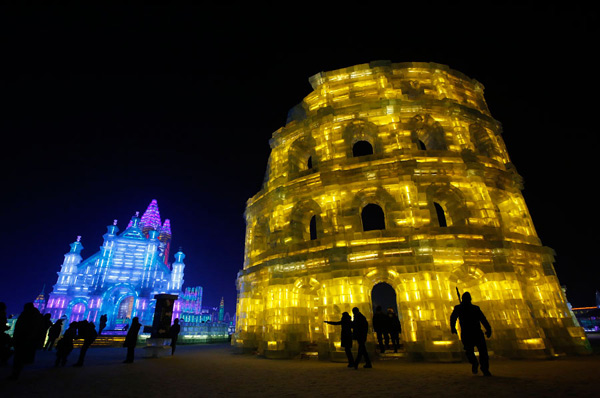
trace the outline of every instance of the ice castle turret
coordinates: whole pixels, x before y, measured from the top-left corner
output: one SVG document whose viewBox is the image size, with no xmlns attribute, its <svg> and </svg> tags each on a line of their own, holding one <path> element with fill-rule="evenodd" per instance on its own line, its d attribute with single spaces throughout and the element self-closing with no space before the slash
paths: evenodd
<svg viewBox="0 0 600 398">
<path fill-rule="evenodd" d="M 171 230 L 170 220 L 166 219 L 164 223 L 160 229 L 159 241 L 161 242 L 160 249 L 161 250 L 159 254 L 163 260 L 163 262 L 169 267 L 168 261 L 170 250 L 170 244 L 172 235 Z"/>
<path fill-rule="evenodd" d="M 176 261 L 172 264 L 171 281 L 171 286 L 173 289 L 180 290 L 183 284 L 183 274 L 185 266 L 183 262 L 185 255 L 181 249 L 175 254 Z"/>
<path fill-rule="evenodd" d="M 80 241 L 82 236 L 77 236 L 77 240 L 70 244 L 71 250 L 64 255 L 64 260 L 60 272 L 58 272 L 58 279 L 57 283 L 54 287 L 54 291 L 66 294 L 69 290 L 70 286 L 72 288 L 76 286 L 77 270 L 79 265 L 82 260 L 80 253 L 83 249 L 83 246 Z"/>
</svg>

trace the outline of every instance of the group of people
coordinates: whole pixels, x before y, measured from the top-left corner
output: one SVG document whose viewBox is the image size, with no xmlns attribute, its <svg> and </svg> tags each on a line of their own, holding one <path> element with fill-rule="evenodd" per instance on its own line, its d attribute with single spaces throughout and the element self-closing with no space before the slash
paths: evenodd
<svg viewBox="0 0 600 398">
<path fill-rule="evenodd" d="M 376 334 L 380 351 L 381 353 L 385 353 L 386 349 L 389 348 L 390 339 L 395 353 L 397 353 L 400 344 L 399 339 L 401 331 L 401 324 L 397 315 L 392 307 L 387 308 L 387 314 L 383 313 L 381 306 L 377 306 L 373 318 L 373 328 Z"/>
<path fill-rule="evenodd" d="M 451 333 L 458 334 L 456 323 L 458 319 L 461 331 L 461 338 L 467 359 L 471 364 L 473 374 L 477 374 L 480 368 L 484 376 L 491 376 L 489 369 L 489 358 L 485 338 L 481 326 L 482 324 L 485 330 L 485 336 L 490 339 L 492 332 L 491 326 L 479 306 L 473 305 L 470 293 L 465 292 L 459 305 L 455 306 L 450 318 Z M 325 323 L 341 326 L 341 345 L 345 350 L 348 361 L 348 367 L 357 369 L 363 356 L 365 360 L 364 368 L 371 368 L 372 364 L 365 346 L 368 330 L 368 323 L 365 317 L 355 306 L 352 310 L 354 319 L 347 312 L 343 313 L 340 321 L 325 321 Z M 373 328 L 376 334 L 381 354 L 385 352 L 391 339 L 394 352 L 398 352 L 401 325 L 397 315 L 392 308 L 388 308 L 387 315 L 383 313 L 381 306 L 377 306 L 373 318 Z M 352 349 L 353 339 L 358 342 L 358 350 L 356 360 L 353 356 Z M 479 361 L 474 352 L 476 346 L 479 353 Z"/>
<path fill-rule="evenodd" d="M 8 329 L 5 303 L 0 302 L 0 364 L 6 364 L 9 358 L 14 354 L 11 378 L 16 379 L 26 364 L 33 363 L 37 348 L 51 351 L 62 330 L 62 318 L 53 324 L 49 314 L 42 315 L 32 302 L 26 304 L 16 323 L 12 338 L 6 333 Z M 486 338 L 491 338 L 492 330 L 490 325 L 480 308 L 472 304 L 471 293 L 465 292 L 459 305 L 455 306 L 450 318 L 451 332 L 457 334 L 456 323 L 458 319 L 461 331 L 461 339 L 467 358 L 471 364 L 473 374 L 477 374 L 480 368 L 484 376 L 491 376 L 486 341 L 480 325 L 484 326 Z M 330 325 L 341 325 L 341 345 L 344 349 L 348 360 L 348 366 L 357 369 L 363 357 L 365 361 L 364 368 L 372 368 L 372 364 L 365 346 L 369 330 L 368 320 L 356 306 L 352 310 L 353 318 L 345 311 L 339 321 L 324 321 Z M 86 321 L 71 322 L 56 346 L 56 356 L 55 366 L 65 366 L 67 359 L 73 348 L 75 339 L 83 339 L 78 360 L 73 366 L 82 366 L 88 349 L 106 326 L 106 315 L 100 317 L 100 328 L 97 334 L 94 323 Z M 381 354 L 385 352 L 391 339 L 394 352 L 398 351 L 401 326 L 399 319 L 393 308 L 388 308 L 387 315 L 383 313 L 381 306 L 377 306 L 373 318 L 373 328 L 376 334 Z M 137 339 L 141 326 L 138 317 L 134 317 L 128 330 L 123 346 L 127 348 L 127 354 L 124 363 L 133 363 Z M 175 319 L 170 331 L 172 355 L 174 355 L 180 329 L 179 320 Z M 357 340 L 358 348 L 356 359 L 352 354 L 353 340 Z M 479 353 L 479 361 L 474 352 L 475 346 Z"/>
<path fill-rule="evenodd" d="M 326 321 L 324 322 L 333 325 L 341 325 L 341 345 L 345 350 L 348 361 L 348 366 L 357 369 L 363 356 L 365 359 L 365 363 L 364 368 L 372 368 L 372 364 L 365 345 L 368 334 L 368 322 L 366 318 L 356 306 L 352 310 L 354 319 L 351 318 L 348 312 L 343 312 L 342 316 L 340 321 Z M 357 340 L 358 348 L 357 357 L 353 358 L 352 348 L 353 340 Z"/>
<path fill-rule="evenodd" d="M 16 321 L 12 337 L 7 333 L 8 329 L 5 303 L 0 302 L 0 364 L 7 364 L 10 357 L 13 356 L 11 379 L 17 379 L 26 365 L 34 362 L 36 351 L 41 350 L 51 351 L 55 346 L 56 352 L 55 367 L 65 366 L 69 356 L 74 348 L 74 340 L 79 339 L 83 340 L 77 362 L 72 366 L 79 367 L 83 366 L 87 351 L 106 326 L 107 320 L 106 314 L 100 317 L 99 331 L 97 333 L 95 324 L 86 320 L 71 322 L 61 337 L 64 319 L 60 319 L 53 323 L 50 314 L 43 314 L 31 303 L 27 303 Z M 138 317 L 134 317 L 128 330 L 123 346 L 127 348 L 127 354 L 124 363 L 132 363 L 134 359 L 134 352 L 141 326 Z M 180 329 L 179 320 L 176 318 L 170 332 L 172 356 L 174 353 Z"/>
<path fill-rule="evenodd" d="M 354 319 L 350 316 L 348 312 L 343 312 L 340 321 L 326 321 L 324 322 L 333 325 L 341 325 L 341 345 L 344 349 L 348 360 L 348 367 L 358 369 L 361 360 L 364 356 L 365 362 L 364 368 L 372 368 L 372 364 L 365 346 L 369 328 L 367 319 L 356 306 L 352 310 Z M 401 330 L 401 325 L 397 315 L 392 308 L 388 308 L 387 314 L 383 314 L 381 306 L 377 306 L 373 319 L 373 327 L 376 333 L 379 344 L 380 350 L 383 353 L 391 340 L 394 347 L 394 352 L 398 352 L 399 342 L 399 337 Z M 358 348 L 357 357 L 354 359 L 352 351 L 353 340 L 357 340 Z"/>
</svg>

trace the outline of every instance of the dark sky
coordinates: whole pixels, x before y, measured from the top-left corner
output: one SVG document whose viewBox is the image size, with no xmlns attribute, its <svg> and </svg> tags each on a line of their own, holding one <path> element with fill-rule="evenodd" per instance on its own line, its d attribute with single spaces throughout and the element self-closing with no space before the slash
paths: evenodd
<svg viewBox="0 0 600 398">
<path fill-rule="evenodd" d="M 307 78 L 316 73 L 376 60 L 438 62 L 446 65 L 482 82 L 492 115 L 503 124 L 508 153 L 525 181 L 525 197 L 542 243 L 557 251 L 556 270 L 573 306 L 593 305 L 600 274 L 595 250 L 599 242 L 596 186 L 598 131 L 596 120 L 599 86 L 596 62 L 598 11 L 569 1 L 562 6 L 499 6 L 492 8 L 469 8 L 461 2 L 442 6 L 430 1 L 411 8 L 399 2 L 372 2 L 362 6 L 343 5 L 337 8 L 298 2 L 279 5 L 252 2 L 242 6 L 234 5 L 188 8 L 3 8 L 0 12 L 0 129 L 2 136 L 1 217 L 4 233 L 3 248 L 0 252 L 0 301 L 6 301 L 10 312 L 19 312 L 24 302 L 33 300 L 45 283 L 49 293 L 71 242 L 81 234 L 84 259 L 97 251 L 107 226 L 116 218 L 122 231 L 134 211 L 142 212 L 153 198 L 158 200 L 162 218 L 171 218 L 174 250 L 181 245 L 186 253 L 185 286 L 203 285 L 206 305 L 216 306 L 224 295 L 227 312 L 235 312 L 235 277 L 243 262 L 245 226 L 243 216 L 246 200 L 260 189 L 270 150 L 268 141 L 272 133 L 285 123 L 287 111 L 311 91 Z"/>
</svg>

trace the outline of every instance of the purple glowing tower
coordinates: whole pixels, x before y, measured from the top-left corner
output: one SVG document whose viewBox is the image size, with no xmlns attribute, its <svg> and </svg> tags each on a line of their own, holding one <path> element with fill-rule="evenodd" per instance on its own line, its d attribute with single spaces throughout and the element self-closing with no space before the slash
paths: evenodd
<svg viewBox="0 0 600 398">
<path fill-rule="evenodd" d="M 158 230 L 161 225 L 161 219 L 157 201 L 156 199 L 153 199 L 142 216 L 140 222 L 141 227 L 144 234 L 148 236 L 149 231 L 154 230 Z"/>
</svg>

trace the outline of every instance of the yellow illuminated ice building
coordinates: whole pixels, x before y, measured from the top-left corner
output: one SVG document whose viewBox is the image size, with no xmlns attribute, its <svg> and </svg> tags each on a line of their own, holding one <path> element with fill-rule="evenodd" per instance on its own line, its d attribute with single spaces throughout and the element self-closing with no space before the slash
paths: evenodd
<svg viewBox="0 0 600 398">
<path fill-rule="evenodd" d="M 516 358 L 588 353 L 589 344 L 581 327 L 573 320 L 553 266 L 553 250 L 541 245 L 522 194 L 522 180 L 511 162 L 501 135 L 501 125 L 491 115 L 485 101 L 482 84 L 446 66 L 432 63 L 395 63 L 380 61 L 313 75 L 309 80 L 314 90 L 289 112 L 286 125 L 274 132 L 263 189 L 247 201 L 246 220 L 245 262 L 237 280 L 238 295 L 236 331 L 232 344 L 244 351 L 257 351 L 271 358 L 294 356 L 313 346 L 323 358 L 345 357 L 340 346 L 339 327 L 324 324 L 323 320 L 339 320 L 342 313 L 356 306 L 371 321 L 375 289 L 388 288 L 394 297 L 402 325 L 402 341 L 409 357 L 443 361 L 460 359 L 463 351 L 457 336 L 450 333 L 449 317 L 457 300 L 456 289 L 470 292 L 474 303 L 481 307 L 495 331 L 487 346 L 495 354 Z M 374 336 L 369 336 L 368 347 L 374 349 Z"/>
</svg>

